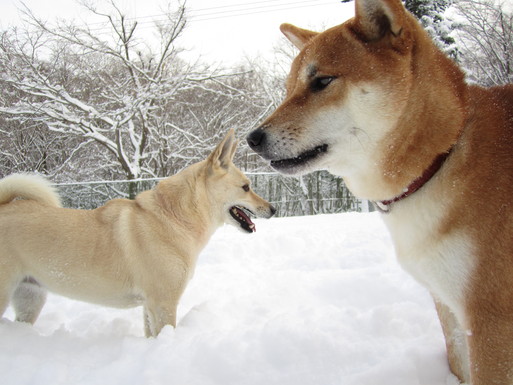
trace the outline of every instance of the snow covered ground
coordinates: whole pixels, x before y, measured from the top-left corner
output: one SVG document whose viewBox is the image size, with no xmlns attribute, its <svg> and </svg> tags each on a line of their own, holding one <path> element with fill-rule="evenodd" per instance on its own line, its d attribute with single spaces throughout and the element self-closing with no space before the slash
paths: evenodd
<svg viewBox="0 0 513 385">
<path fill-rule="evenodd" d="M 4 385 L 137 385 L 275 385 L 450 385 L 458 383 L 449 373 L 442 334 L 432 302 L 427 292 L 400 269 L 394 257 L 392 244 L 378 214 L 343 214 L 256 221 L 257 233 L 248 236 L 227 225 L 218 231 L 200 257 L 195 276 L 187 288 L 179 308 L 179 323 L 176 330 L 166 327 L 156 340 L 143 338 L 142 309 L 119 310 L 86 304 L 51 295 L 35 327 L 11 322 L 13 315 L 10 309 L 0 324 L 0 383 Z"/>
</svg>

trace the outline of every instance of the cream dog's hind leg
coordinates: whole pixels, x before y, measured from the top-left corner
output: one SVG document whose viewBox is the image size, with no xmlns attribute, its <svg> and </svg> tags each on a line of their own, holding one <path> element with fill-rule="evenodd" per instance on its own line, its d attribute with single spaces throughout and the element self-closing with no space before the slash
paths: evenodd
<svg viewBox="0 0 513 385">
<path fill-rule="evenodd" d="M 19 278 L 16 277 L 16 269 L 7 261 L 2 260 L 3 256 L 0 254 L 0 318 L 4 314 L 11 300 L 11 298 L 19 282 Z"/>
<path fill-rule="evenodd" d="M 13 294 L 11 300 L 16 316 L 16 321 L 23 322 L 27 322 L 33 324 L 37 319 L 46 301 L 47 291 L 35 280 L 29 277 L 20 282 Z"/>
</svg>

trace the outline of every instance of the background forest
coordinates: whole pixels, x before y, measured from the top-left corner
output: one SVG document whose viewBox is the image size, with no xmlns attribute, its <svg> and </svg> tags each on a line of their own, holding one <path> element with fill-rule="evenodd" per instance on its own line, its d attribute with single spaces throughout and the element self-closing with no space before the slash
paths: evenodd
<svg viewBox="0 0 513 385">
<path fill-rule="evenodd" d="M 97 26 L 61 21 L 45 22 L 25 7 L 23 27 L 13 27 L 0 32 L 0 177 L 16 172 L 39 172 L 59 184 L 67 206 L 92 208 L 111 198 L 122 196 L 133 197 L 139 190 L 149 188 L 160 178 L 168 176 L 205 157 L 230 127 L 236 128 L 238 137 L 242 139 L 278 106 L 283 97 L 284 81 L 289 63 L 296 53 L 284 40 L 276 48 L 275 58 L 269 62 L 258 59 L 248 59 L 228 69 L 200 61 L 192 62 L 183 59 L 180 37 L 188 25 L 187 3 L 171 1 L 166 6 L 167 12 L 153 25 L 155 39 L 148 41 L 135 19 L 129 17 L 112 1 L 106 11 L 83 1 L 84 12 L 91 13 L 104 20 L 100 34 Z M 513 11 L 496 0 L 405 0 L 406 7 L 414 13 L 444 51 L 466 69 L 469 81 L 488 86 L 513 82 Z M 297 215 L 362 209 L 361 204 L 350 195 L 341 180 L 321 171 L 300 179 L 277 176 L 241 141 L 235 163 L 249 174 L 257 191 L 275 203 L 281 215 Z"/>
</svg>

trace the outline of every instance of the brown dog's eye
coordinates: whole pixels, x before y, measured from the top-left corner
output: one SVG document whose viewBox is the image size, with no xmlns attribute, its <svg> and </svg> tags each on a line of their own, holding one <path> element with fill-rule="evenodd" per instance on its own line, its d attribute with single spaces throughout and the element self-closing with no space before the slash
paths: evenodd
<svg viewBox="0 0 513 385">
<path fill-rule="evenodd" d="M 245 192 L 248 192 L 250 189 L 249 185 L 247 184 L 243 186 L 242 187 Z"/>
<path fill-rule="evenodd" d="M 330 76 L 324 76 L 322 77 L 317 77 L 313 79 L 310 85 L 311 90 L 314 92 L 321 91 L 325 89 L 335 78 L 336 77 Z"/>
</svg>

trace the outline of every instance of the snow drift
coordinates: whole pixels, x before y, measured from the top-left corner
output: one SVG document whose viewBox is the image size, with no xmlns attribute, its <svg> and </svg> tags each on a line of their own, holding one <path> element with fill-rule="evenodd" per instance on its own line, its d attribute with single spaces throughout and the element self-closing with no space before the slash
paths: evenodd
<svg viewBox="0 0 513 385">
<path fill-rule="evenodd" d="M 457 384 L 447 365 L 443 338 L 432 300 L 427 292 L 400 269 L 395 259 L 390 238 L 378 214 L 344 214 L 262 220 L 257 222 L 258 233 L 246 236 L 228 225 L 218 231 L 200 257 L 195 276 L 187 288 L 180 305 L 177 330 L 167 326 L 156 340 L 143 338 L 142 309 L 118 310 L 91 305 L 51 295 L 37 323 L 33 326 L 11 322 L 13 316 L 10 309 L 0 324 L 0 371 L 3 385 L 106 385 L 155 385 L 166 384 L 189 385 L 273 385 L 336 385 L 422 385 Z"/>
</svg>

